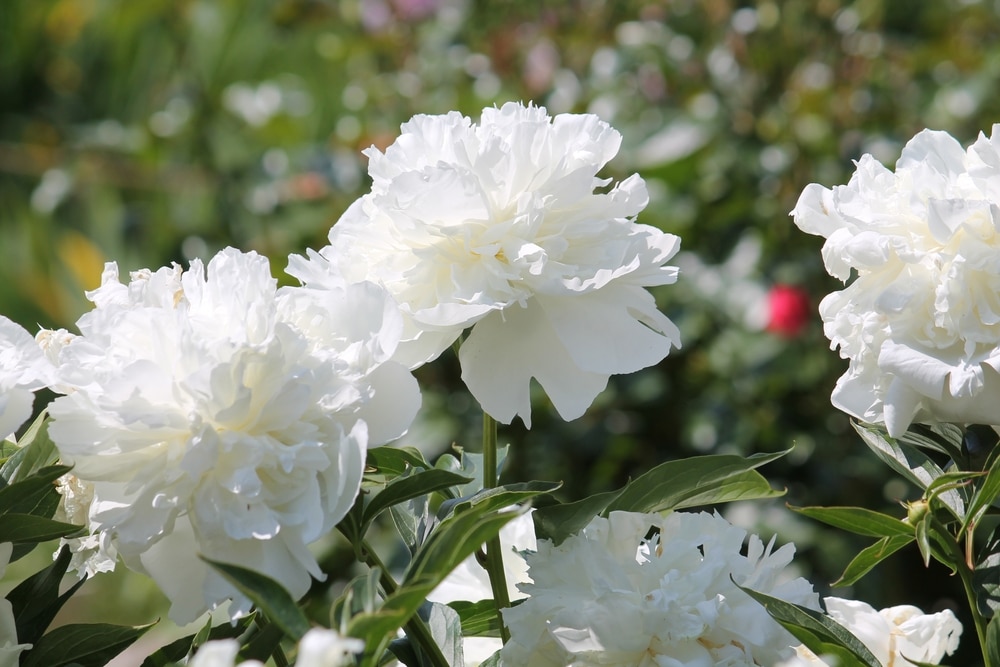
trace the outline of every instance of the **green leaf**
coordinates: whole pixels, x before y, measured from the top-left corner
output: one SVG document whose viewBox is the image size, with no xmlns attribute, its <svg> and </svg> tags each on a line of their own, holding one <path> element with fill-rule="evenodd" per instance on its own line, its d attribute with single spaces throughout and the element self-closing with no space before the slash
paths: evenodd
<svg viewBox="0 0 1000 667">
<path fill-rule="evenodd" d="M 484 489 L 471 496 L 442 503 L 437 516 L 443 520 L 454 514 L 459 514 L 475 509 L 479 514 L 510 507 L 543 494 L 549 494 L 562 486 L 560 482 L 531 481 L 531 482 L 507 484 L 489 489 Z"/>
<path fill-rule="evenodd" d="M 1000 665 L 1000 616 L 994 616 L 987 625 L 986 634 L 986 665 Z"/>
<path fill-rule="evenodd" d="M 59 501 L 60 496 L 54 485 L 54 481 L 70 470 L 71 466 L 50 466 L 40 469 L 29 476 L 0 489 L 0 514 L 15 513 L 27 514 L 51 518 Z"/>
<path fill-rule="evenodd" d="M 900 442 L 888 436 L 882 428 L 873 425 L 854 422 L 854 427 L 868 447 L 886 464 L 905 478 L 924 490 L 945 472 L 940 467 L 917 447 Z M 965 515 L 965 499 L 958 489 L 942 492 L 939 497 L 957 520 L 963 520 Z"/>
<path fill-rule="evenodd" d="M 433 467 L 426 460 L 420 451 L 412 447 L 402 448 L 387 446 L 373 447 L 367 451 L 366 464 L 366 477 L 374 478 L 382 481 L 402 475 L 412 468 L 429 469 Z"/>
<path fill-rule="evenodd" d="M 18 544 L 34 544 L 79 533 L 83 530 L 80 526 L 57 521 L 48 518 L 27 514 L 10 513 L 0 515 L 0 541 Z"/>
<path fill-rule="evenodd" d="M 652 512 L 689 507 L 717 502 L 728 494 L 716 492 L 722 483 L 733 477 L 746 481 L 745 473 L 785 455 L 787 451 L 773 454 L 755 455 L 746 458 L 734 455 L 716 455 L 702 456 L 666 462 L 655 467 L 626 485 L 621 494 L 609 504 L 605 513 L 618 510 L 637 512 Z M 773 494 L 773 489 L 764 481 L 768 497 Z"/>
<path fill-rule="evenodd" d="M 208 641 L 240 637 L 253 622 L 256 614 L 250 614 L 239 619 L 234 623 L 225 622 L 215 627 L 211 627 L 212 619 L 208 619 L 203 627 L 198 633 L 178 639 L 162 647 L 145 658 L 140 667 L 169 667 L 181 661 L 191 654 L 200 646 Z"/>
<path fill-rule="evenodd" d="M 52 464 L 57 460 L 58 452 L 52 440 L 48 437 L 46 420 L 44 411 L 29 428 L 21 439 L 22 445 L 19 450 L 7 458 L 0 468 L 0 478 L 5 482 L 4 486 L 26 478 L 37 471 Z"/>
<path fill-rule="evenodd" d="M 858 507 L 800 507 L 788 506 L 795 512 L 830 525 L 856 534 L 875 537 L 913 536 L 914 528 L 901 520 L 889 515 Z"/>
<path fill-rule="evenodd" d="M 974 482 L 974 488 L 960 532 L 963 533 L 978 524 L 982 516 L 986 511 L 1000 495 L 1000 457 L 996 457 L 986 474 L 985 478 Z"/>
<path fill-rule="evenodd" d="M 475 602 L 461 601 L 454 601 L 447 604 L 457 612 L 461 621 L 462 633 L 465 637 L 479 636 L 492 637 L 499 637 L 499 622 L 497 618 L 496 608 L 492 599 L 486 599 Z"/>
<path fill-rule="evenodd" d="M 407 472 L 388 483 L 384 489 L 372 497 L 365 505 L 362 523 L 362 535 L 376 517 L 391 506 L 437 491 L 443 490 L 469 482 L 471 478 L 450 471 L 438 469 L 420 470 L 411 468 Z"/>
<path fill-rule="evenodd" d="M 292 640 L 297 641 L 309 630 L 310 625 L 304 614 L 291 596 L 282 586 L 272 579 L 260 573 L 232 564 L 212 560 L 202 556 L 202 559 L 211 565 L 242 593 L 250 599 L 256 607 L 265 613 L 270 621 L 279 626 Z"/>
<path fill-rule="evenodd" d="M 77 665 L 81 667 L 103 667 L 112 659 L 142 636 L 153 624 L 137 627 L 118 626 L 107 624 L 72 624 L 58 627 L 45 635 L 28 651 L 22 655 L 21 667 L 61 667 L 65 665 Z"/>
<path fill-rule="evenodd" d="M 953 424 L 942 423 L 934 425 L 911 424 L 907 432 L 897 439 L 906 444 L 927 449 L 945 454 L 954 461 L 960 461 L 965 457 L 963 445 L 964 434 L 962 428 Z"/>
<path fill-rule="evenodd" d="M 929 566 L 932 553 L 929 531 L 930 517 L 929 513 L 914 525 L 914 531 L 915 539 L 923 561 L 925 568 Z"/>
<path fill-rule="evenodd" d="M 882 667 L 879 661 L 863 643 L 848 630 L 825 614 L 740 586 L 743 591 L 763 606 L 768 613 L 773 618 L 817 655 L 830 654 L 839 658 L 841 667 L 858 664 L 864 667 Z"/>
<path fill-rule="evenodd" d="M 907 536 L 884 537 L 860 552 L 848 565 L 837 581 L 831 584 L 836 587 L 853 585 L 879 563 L 914 540 L 915 536 L 911 534 Z"/>
<path fill-rule="evenodd" d="M 977 595 L 977 610 L 985 618 L 1000 616 L 1000 527 L 997 527 L 992 533 L 978 555 L 977 562 L 973 574 L 973 586 Z M 1000 665 L 1000 661 L 994 664 Z"/>
<path fill-rule="evenodd" d="M 380 568 L 372 568 L 365 574 L 357 577 L 351 581 L 331 607 L 331 627 L 342 632 L 349 626 L 351 618 L 359 614 L 367 614 L 374 613 L 379 605 L 379 581 L 381 574 Z"/>
<path fill-rule="evenodd" d="M 50 624 L 62 606 L 86 580 L 81 578 L 60 596 L 59 589 L 72 558 L 69 548 L 64 546 L 58 553 L 54 562 L 47 567 L 24 580 L 6 595 L 10 603 L 17 628 L 17 635 L 20 642 L 35 644 Z"/>
<path fill-rule="evenodd" d="M 239 651 L 239 660 L 256 660 L 266 663 L 274 653 L 276 649 L 280 648 L 282 639 L 285 637 L 285 633 L 277 623 L 258 620 L 258 630 L 247 644 Z"/>
<path fill-rule="evenodd" d="M 483 488 L 483 469 L 484 454 L 466 451 L 462 448 L 455 447 L 459 455 L 457 459 L 452 454 L 444 454 L 436 461 L 436 467 L 454 471 L 471 478 L 471 481 L 455 489 L 456 497 L 462 497 L 472 495 Z M 497 447 L 497 475 L 499 478 L 509 451 L 509 444 Z"/>
<path fill-rule="evenodd" d="M 450 667 L 464 667 L 464 652 L 462 642 L 462 634 L 460 618 L 456 612 L 448 606 L 439 603 L 425 602 L 419 609 L 418 614 L 427 626 L 435 643 L 439 646 L 444 657 Z M 415 651 L 419 665 L 433 665 L 419 644 L 413 641 L 412 646 Z"/>
<path fill-rule="evenodd" d="M 425 497 L 413 499 L 407 503 L 395 505 L 389 508 L 390 517 L 404 543 L 412 556 L 423 542 L 432 527 L 435 520 L 431 515 L 429 508 L 429 497 Z"/>
<path fill-rule="evenodd" d="M 532 513 L 532 517 L 537 537 L 541 539 L 549 539 L 557 546 L 570 536 L 579 532 L 596 516 L 604 512 L 608 505 L 623 492 L 624 489 L 597 494 L 572 503 L 557 504 L 538 508 Z"/>
</svg>

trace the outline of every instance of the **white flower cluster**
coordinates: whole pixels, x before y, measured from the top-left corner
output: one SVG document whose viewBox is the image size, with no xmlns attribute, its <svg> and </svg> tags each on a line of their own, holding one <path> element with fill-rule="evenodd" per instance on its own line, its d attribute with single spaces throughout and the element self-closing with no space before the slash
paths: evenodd
<svg viewBox="0 0 1000 667">
<path fill-rule="evenodd" d="M 906 665 L 916 661 L 927 664 L 937 664 L 957 649 L 962 627 L 953 613 L 949 610 L 933 614 L 925 614 L 918 608 L 906 605 L 887 608 L 877 611 L 863 602 L 832 597 L 828 597 L 823 599 L 829 616 L 852 632 L 873 654 L 882 665 Z M 782 663 L 777 667 L 823 667 L 828 664 L 803 646 L 799 646 L 795 657 Z"/>
<path fill-rule="evenodd" d="M 298 645 L 298 654 L 293 667 L 339 667 L 352 664 L 351 655 L 363 651 L 364 645 L 360 640 L 341 636 L 337 631 L 320 628 L 313 628 L 304 635 Z M 264 663 L 254 660 L 235 663 L 239 649 L 239 642 L 231 639 L 210 641 L 200 647 L 188 663 L 188 667 L 264 667 Z"/>
<path fill-rule="evenodd" d="M 580 417 L 604 388 L 610 375 L 633 372 L 660 362 L 679 341 L 679 330 L 660 312 L 646 287 L 674 283 L 678 270 L 665 264 L 679 249 L 679 238 L 633 221 L 649 200 L 644 182 L 635 174 L 605 192 L 594 191 L 610 184 L 595 175 L 617 153 L 622 137 L 594 115 L 563 114 L 550 118 L 544 108 L 509 103 L 498 109 L 484 109 L 479 125 L 456 112 L 438 116 L 418 115 L 402 126 L 402 135 L 383 153 L 374 148 L 367 150 L 373 190 L 352 205 L 330 231 L 330 245 L 306 259 L 293 257 L 288 271 L 308 285 L 321 285 L 330 280 L 371 281 L 383 285 L 401 305 L 406 327 L 397 358 L 411 368 L 433 359 L 471 327 L 459 353 L 464 381 L 487 413 L 507 424 L 517 415 L 530 427 L 529 383 L 535 377 L 565 420 Z"/>
<path fill-rule="evenodd" d="M 102 570 L 118 554 L 130 568 L 149 574 L 172 601 L 171 615 L 177 622 L 187 622 L 231 597 L 233 617 L 249 610 L 249 601 L 197 556 L 232 563 L 271 576 L 298 598 L 321 572 L 307 546 L 329 532 L 350 508 L 360 487 L 366 447 L 402 434 L 419 407 L 419 390 L 406 369 L 390 361 L 403 326 L 394 305 L 383 291 L 368 283 L 327 290 L 277 289 L 265 257 L 224 249 L 205 268 L 197 259 L 186 272 L 177 266 L 133 273 L 128 284 L 119 283 L 116 265 L 107 265 L 101 286 L 87 295 L 96 306 L 78 321 L 80 336 L 60 335 L 48 354 L 57 361 L 57 381 L 67 393 L 50 404 L 50 434 L 77 481 L 63 487 L 68 512 L 85 516 L 97 562 L 83 569 Z"/>
<path fill-rule="evenodd" d="M 690 667 L 771 665 L 792 655 L 795 640 L 756 602 L 733 583 L 816 609 L 819 601 L 807 580 L 788 577 L 784 571 L 795 550 L 790 544 L 773 551 L 773 540 L 766 547 L 757 536 L 750 535 L 745 555 L 741 554 L 747 534 L 715 514 L 675 512 L 667 515 L 614 512 L 606 519 L 598 516 L 583 530 L 557 546 L 540 539 L 536 553 L 526 555 L 532 582 L 519 587 L 531 597 L 502 613 L 511 631 L 511 641 L 501 651 L 502 664 L 532 667 L 627 665 L 638 667 Z"/>
<path fill-rule="evenodd" d="M 966 150 L 946 132 L 924 130 L 905 146 L 893 173 L 868 154 L 862 157 L 849 184 L 828 189 L 814 183 L 805 189 L 792 213 L 796 224 L 806 232 L 826 237 L 822 255 L 829 274 L 846 282 L 856 273 L 856 278 L 846 289 L 826 296 L 820 307 L 826 334 L 850 365 L 833 392 L 835 406 L 868 423 L 885 423 L 891 436 L 902 435 L 914 420 L 995 424 L 1000 388 L 1000 124 L 989 137 L 983 135 Z"/>
</svg>

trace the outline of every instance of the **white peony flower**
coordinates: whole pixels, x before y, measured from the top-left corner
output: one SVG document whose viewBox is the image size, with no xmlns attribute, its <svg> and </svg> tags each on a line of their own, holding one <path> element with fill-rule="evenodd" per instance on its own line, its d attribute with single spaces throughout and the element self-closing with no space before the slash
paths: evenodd
<svg viewBox="0 0 1000 667">
<path fill-rule="evenodd" d="M 870 423 L 885 423 L 891 436 L 902 435 L 913 421 L 996 423 L 996 404 L 1000 396 L 1000 124 L 989 138 L 983 135 L 966 151 L 948 133 L 926 130 L 907 143 L 893 173 L 865 154 L 848 184 L 829 189 L 813 183 L 804 190 L 792 214 L 801 230 L 826 237 L 822 255 L 829 274 L 846 282 L 856 272 L 856 279 L 844 290 L 828 295 L 819 306 L 827 336 L 851 364 L 834 389 L 833 402 L 841 410 Z"/>
<path fill-rule="evenodd" d="M 809 583 L 800 578 L 788 580 L 783 571 L 795 553 L 792 544 L 773 551 L 773 540 L 766 547 L 757 536 L 750 535 L 745 556 L 741 553 L 747 533 L 714 514 L 677 512 L 666 515 L 614 512 L 607 518 L 596 517 L 585 529 L 556 547 L 546 540 L 539 540 L 537 553 L 527 555 L 531 583 L 521 587 L 531 597 L 503 613 L 512 637 L 501 653 L 502 664 L 532 667 L 555 666 L 629 665 L 635 667 L 690 667 L 770 665 L 791 655 L 794 640 L 758 603 L 736 587 L 732 581 L 792 602 L 818 609 L 818 600 Z"/>
<path fill-rule="evenodd" d="M 51 384 L 53 371 L 51 365 L 45 357 L 41 349 L 30 334 L 20 326 L 4 316 L 0 315 L 0 440 L 4 440 L 15 432 L 31 416 L 35 391 Z"/>
<path fill-rule="evenodd" d="M 515 601 L 527 596 L 519 590 L 518 585 L 531 582 L 526 561 L 521 552 L 535 550 L 537 545 L 531 513 L 527 512 L 501 528 L 500 539 L 509 599 Z M 454 570 L 428 596 L 429 601 L 446 604 L 455 601 L 468 601 L 473 602 L 494 598 L 488 573 L 473 553 Z M 502 647 L 500 638 L 484 637 L 463 637 L 463 651 L 466 667 L 476 667 Z"/>
<path fill-rule="evenodd" d="M 906 665 L 913 661 L 936 664 L 957 649 L 962 629 L 961 624 L 950 610 L 932 614 L 925 614 L 918 608 L 906 605 L 887 608 L 878 611 L 863 602 L 832 597 L 826 597 L 824 601 L 829 616 L 849 630 L 869 649 L 882 665 Z M 803 646 L 798 646 L 796 657 L 779 665 L 779 667 L 820 667 L 828 664 Z"/>
<path fill-rule="evenodd" d="M 676 282 L 677 268 L 664 265 L 679 249 L 679 238 L 633 221 L 649 200 L 644 182 L 635 174 L 605 192 L 594 192 L 610 184 L 595 175 L 618 152 L 621 136 L 594 115 L 562 114 L 550 119 L 544 108 L 508 103 L 499 109 L 485 108 L 479 125 L 456 112 L 438 116 L 417 115 L 402 126 L 402 135 L 383 153 L 373 147 L 367 150 L 372 191 L 353 204 L 330 231 L 330 245 L 306 258 L 292 256 L 288 271 L 306 284 L 320 286 L 329 280 L 374 281 L 386 287 L 402 308 L 407 328 L 396 358 L 412 368 L 437 357 L 469 327 L 473 329 L 459 350 L 463 380 L 488 414 L 507 424 L 517 415 L 530 427 L 529 383 L 535 377 L 565 420 L 581 416 L 605 386 L 610 375 L 633 372 L 660 362 L 679 341 L 679 330 L 658 309 L 648 287 Z"/>
<path fill-rule="evenodd" d="M 70 391 L 52 403 L 49 432 L 64 461 L 74 466 L 73 475 L 84 483 L 74 514 L 86 506 L 87 524 L 94 538 L 85 547 L 98 550 L 86 569 L 98 569 L 117 552 L 130 568 L 149 574 L 171 600 L 171 618 L 183 624 L 232 597 L 231 616 L 247 612 L 250 603 L 197 555 L 258 571 L 276 580 L 297 597 L 307 592 L 311 577 L 323 576 L 307 546 L 329 532 L 352 505 L 360 486 L 367 446 L 402 434 L 419 405 L 419 391 L 410 373 L 390 360 L 403 325 L 391 299 L 371 283 L 320 293 L 294 289 L 277 290 L 265 257 L 226 249 L 214 257 L 205 269 L 197 259 L 185 273 L 177 266 L 133 273 L 127 285 L 119 283 L 116 265 L 106 266 L 101 287 L 87 295 L 96 306 L 77 323 L 82 334 L 57 345 L 58 381 Z"/>
<path fill-rule="evenodd" d="M 15 620 L 11 603 L 4 598 L 0 598 L 0 667 L 17 667 L 22 651 L 30 649 L 32 644 L 17 644 L 17 638 Z M 0 579 L 2 579 L 11 556 L 14 544 L 8 542 L 0 544 Z"/>
<path fill-rule="evenodd" d="M 361 640 L 341 636 L 337 631 L 320 628 L 312 628 L 301 639 L 298 646 L 298 655 L 293 667 L 341 667 L 352 663 L 350 656 L 363 650 L 364 644 Z M 263 667 L 263 663 L 254 660 L 235 663 L 239 648 L 239 643 L 232 639 L 208 641 L 199 648 L 188 664 L 188 667 Z"/>
</svg>

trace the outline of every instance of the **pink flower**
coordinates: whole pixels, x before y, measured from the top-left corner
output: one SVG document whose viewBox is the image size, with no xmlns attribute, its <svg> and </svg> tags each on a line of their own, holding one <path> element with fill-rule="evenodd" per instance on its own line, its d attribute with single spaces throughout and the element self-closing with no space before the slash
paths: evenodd
<svg viewBox="0 0 1000 667">
<path fill-rule="evenodd" d="M 808 293 L 800 288 L 788 285 L 777 284 L 771 289 L 768 295 L 768 306 L 769 314 L 767 326 L 767 330 L 787 337 L 794 337 L 802 333 L 812 314 Z"/>
</svg>

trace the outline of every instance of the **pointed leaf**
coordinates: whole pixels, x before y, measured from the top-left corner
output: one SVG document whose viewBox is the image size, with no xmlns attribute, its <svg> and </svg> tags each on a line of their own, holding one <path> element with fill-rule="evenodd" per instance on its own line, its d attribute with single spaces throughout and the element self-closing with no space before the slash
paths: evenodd
<svg viewBox="0 0 1000 667">
<path fill-rule="evenodd" d="M 462 633 L 465 637 L 479 636 L 492 637 L 499 637 L 499 624 L 495 605 L 492 599 L 486 599 L 475 602 L 461 601 L 454 601 L 447 604 L 457 612 L 461 621 Z"/>
<path fill-rule="evenodd" d="M 0 542 L 12 542 L 16 544 L 33 544 L 81 533 L 84 529 L 79 526 L 29 514 L 9 513 L 0 515 Z"/>
<path fill-rule="evenodd" d="M 235 623 L 224 622 L 212 628 L 210 617 L 198 633 L 178 639 L 162 647 L 145 658 L 140 667 L 170 667 L 183 660 L 191 654 L 200 646 L 208 641 L 233 638 L 237 638 L 243 634 L 254 620 L 255 613 L 238 619 Z"/>
<path fill-rule="evenodd" d="M 432 467 L 426 460 L 420 451 L 412 447 L 402 448 L 387 446 L 373 447 L 367 451 L 366 464 L 366 476 L 373 476 L 379 478 L 392 478 L 402 475 L 412 468 L 430 469 Z"/>
<path fill-rule="evenodd" d="M 856 507 L 800 507 L 788 506 L 794 511 L 827 524 L 856 534 L 874 537 L 912 536 L 914 531 L 913 527 L 894 517 L 867 509 Z"/>
<path fill-rule="evenodd" d="M 854 422 L 854 427 L 868 446 L 883 462 L 921 489 L 925 489 L 945 472 L 933 460 L 917 448 L 888 437 L 885 431 L 874 426 Z M 940 498 L 958 520 L 963 520 L 965 515 L 965 499 L 957 489 L 940 493 Z"/>
<path fill-rule="evenodd" d="M 977 610 L 985 618 L 1000 616 L 1000 526 L 993 531 L 979 554 L 973 575 L 973 585 L 977 595 Z M 1000 665 L 1000 661 L 992 664 Z"/>
<path fill-rule="evenodd" d="M 103 667 L 112 659 L 133 643 L 154 624 L 137 627 L 118 626 L 106 624 L 72 624 L 58 627 L 45 635 L 28 651 L 22 655 L 21 667 L 59 667 L 77 664 L 81 667 Z"/>
<path fill-rule="evenodd" d="M 994 616 L 987 625 L 986 638 L 986 665 L 1000 665 L 1000 616 Z"/>
<path fill-rule="evenodd" d="M 974 490 L 967 509 L 967 513 L 962 524 L 961 532 L 966 532 L 970 527 L 977 524 L 984 513 L 1000 496 L 1000 457 L 995 457 L 984 479 L 978 480 L 974 483 Z"/>
<path fill-rule="evenodd" d="M 202 556 L 202 558 L 220 573 L 228 581 L 251 600 L 257 608 L 263 611 L 271 621 L 280 627 L 292 640 L 297 641 L 309 630 L 310 625 L 304 614 L 289 593 L 277 582 L 261 573 L 231 564 L 212 560 Z"/>
<path fill-rule="evenodd" d="M 838 580 L 831 585 L 836 587 L 853 585 L 879 563 L 915 539 L 914 535 L 907 536 L 884 537 L 860 552 L 848 565 Z"/>
<path fill-rule="evenodd" d="M 50 466 L 38 470 L 33 474 L 9 485 L 0 490 L 0 514 L 13 513 L 27 514 L 51 518 L 60 497 L 54 486 L 54 481 L 70 470 L 71 466 Z"/>
<path fill-rule="evenodd" d="M 747 472 L 783 456 L 787 451 L 774 454 L 756 455 L 747 458 L 733 455 L 718 455 L 702 456 L 666 462 L 655 467 L 626 485 L 622 493 L 609 504 L 604 513 L 619 510 L 638 512 L 653 512 L 716 502 L 727 494 L 717 492 L 722 483 L 734 477 L 744 483 L 753 478 L 745 476 Z M 761 490 L 768 497 L 774 494 L 770 486 L 760 477 L 764 484 Z"/>
<path fill-rule="evenodd" d="M 412 469 L 388 483 L 385 488 L 369 500 L 365 507 L 362 527 L 362 533 L 381 512 L 394 505 L 437 491 L 443 490 L 469 482 L 472 478 L 449 471 L 439 469 L 421 470 Z"/>
<path fill-rule="evenodd" d="M 847 629 L 825 614 L 740 586 L 743 591 L 763 606 L 769 614 L 817 655 L 832 654 L 849 664 L 856 663 L 866 667 L 882 667 L 880 663 L 867 647 Z"/>
<path fill-rule="evenodd" d="M 541 539 L 550 539 L 557 546 L 570 536 L 579 532 L 596 516 L 603 513 L 609 504 L 619 496 L 624 489 L 593 495 L 576 502 L 552 505 L 538 508 L 532 513 L 532 517 L 537 537 Z"/>
<path fill-rule="evenodd" d="M 530 481 L 530 482 L 508 484 L 489 489 L 484 489 L 471 496 L 442 503 L 438 511 L 438 517 L 443 520 L 454 514 L 459 514 L 473 509 L 480 514 L 509 507 L 544 494 L 548 494 L 560 488 L 561 482 Z"/>
<path fill-rule="evenodd" d="M 58 456 L 58 452 L 47 433 L 47 422 L 44 411 L 29 428 L 21 439 L 22 446 L 13 454 L 6 459 L 0 467 L 0 478 L 5 482 L 4 486 L 26 478 L 38 470 L 54 463 Z"/>
<path fill-rule="evenodd" d="M 17 626 L 19 642 L 33 644 L 41 637 L 63 605 L 86 580 L 82 578 L 60 596 L 59 589 L 72 557 L 69 548 L 64 546 L 58 553 L 54 562 L 47 567 L 24 580 L 7 594 Z"/>
</svg>

